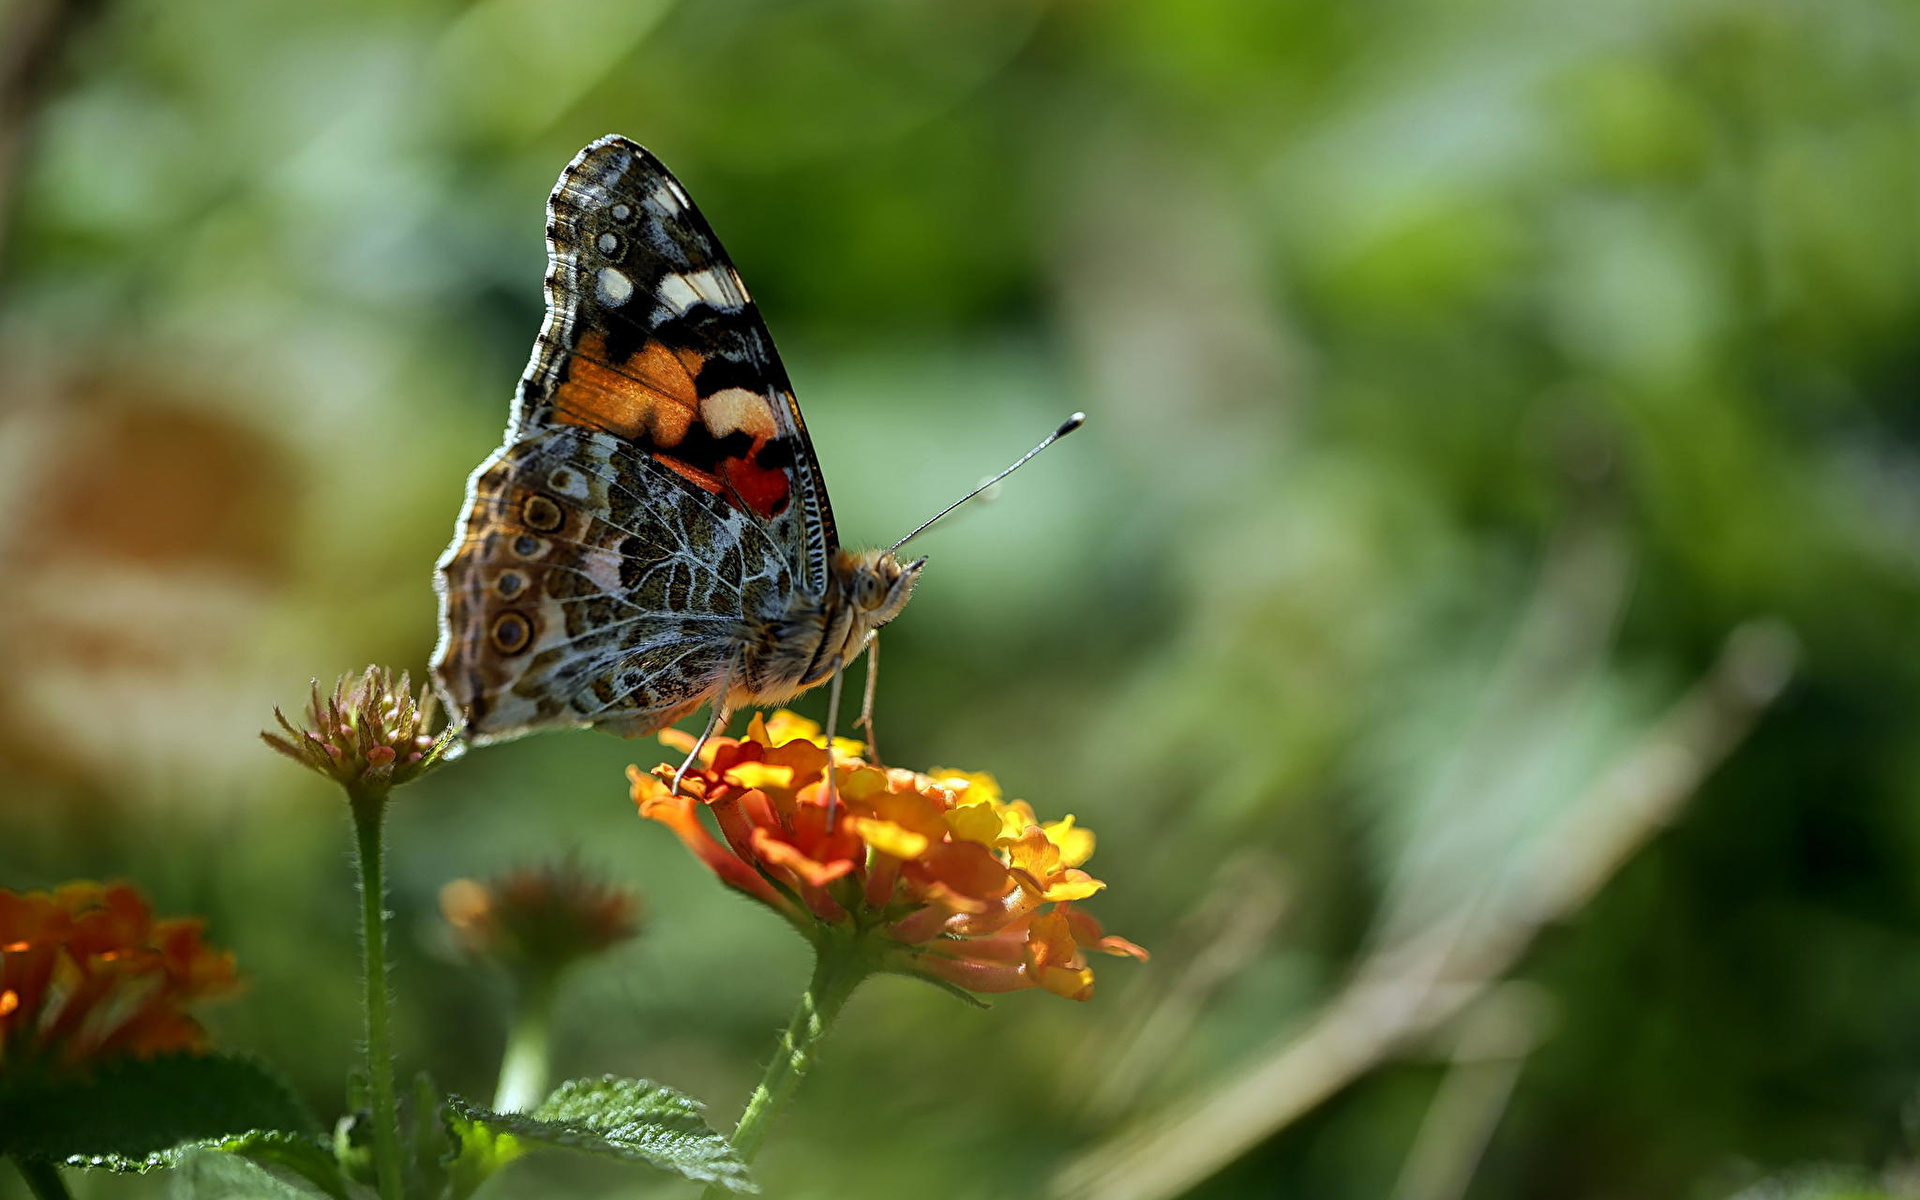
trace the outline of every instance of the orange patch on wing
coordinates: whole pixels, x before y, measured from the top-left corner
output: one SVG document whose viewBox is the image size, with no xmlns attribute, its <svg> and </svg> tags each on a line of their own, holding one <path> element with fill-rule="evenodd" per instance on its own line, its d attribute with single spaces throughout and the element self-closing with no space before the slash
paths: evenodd
<svg viewBox="0 0 1920 1200">
<path fill-rule="evenodd" d="M 725 485 L 721 479 L 709 473 L 700 470 L 684 462 L 665 454 L 655 453 L 653 459 L 700 487 L 714 494 L 721 494 L 725 489 Z"/>
<path fill-rule="evenodd" d="M 698 413 L 699 399 L 693 379 L 704 359 L 694 351 L 674 351 L 658 341 L 651 341 L 616 367 L 607 365 L 605 335 L 595 331 L 583 337 L 571 359 L 567 378 L 555 394 L 555 420 L 607 431 L 635 440 L 645 439 L 665 448 L 679 444 Z"/>
</svg>

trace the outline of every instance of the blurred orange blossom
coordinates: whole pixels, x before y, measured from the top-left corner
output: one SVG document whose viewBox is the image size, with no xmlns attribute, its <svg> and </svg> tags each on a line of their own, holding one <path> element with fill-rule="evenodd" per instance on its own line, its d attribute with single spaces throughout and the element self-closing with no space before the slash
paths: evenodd
<svg viewBox="0 0 1920 1200">
<path fill-rule="evenodd" d="M 49 891 L 18 893 L 0 888 L 0 1072 L 79 1069 L 119 1057 L 205 1050 L 206 1030 L 184 1010 L 190 1004 L 232 992 L 238 986 L 233 955 L 202 943 L 202 922 L 196 918 L 155 919 L 149 902 L 132 885 L 80 881 Z"/>
<path fill-rule="evenodd" d="M 610 949 L 638 935 L 642 921 L 641 901 L 634 892 L 600 881 L 571 859 L 537 866 L 523 866 L 487 880 L 453 879 L 440 892 L 441 913 L 461 945 L 474 955 L 540 974 L 554 974 L 575 962 Z"/>
</svg>

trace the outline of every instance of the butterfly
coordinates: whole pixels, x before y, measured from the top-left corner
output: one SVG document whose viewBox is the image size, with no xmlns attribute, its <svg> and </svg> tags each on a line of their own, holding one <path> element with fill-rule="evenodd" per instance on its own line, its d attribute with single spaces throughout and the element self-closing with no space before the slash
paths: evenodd
<svg viewBox="0 0 1920 1200">
<path fill-rule="evenodd" d="M 547 204 L 546 316 L 515 398 L 504 442 L 471 476 L 457 535 L 436 568 L 441 630 L 432 673 L 473 743 L 483 744 L 546 728 L 591 725 L 630 736 L 654 732 L 711 703 L 718 716 L 739 706 L 778 704 L 834 675 L 907 603 L 925 560 L 904 564 L 890 552 L 840 548 L 829 498 L 787 374 L 758 311 L 710 226 L 671 173 L 651 154 L 626 138 L 611 135 L 589 145 L 565 168 Z"/>
<path fill-rule="evenodd" d="M 629 736 L 655 732 L 709 705 L 708 736 L 738 707 L 776 705 L 839 674 L 908 603 L 926 559 L 903 563 L 893 551 L 841 548 L 822 474 L 783 364 L 755 305 L 715 234 L 675 177 L 649 152 L 621 136 L 607 136 L 583 149 L 563 171 L 547 205 L 546 315 L 513 403 L 504 443 L 473 472 L 454 539 L 436 566 L 441 628 L 431 672 L 470 742 L 481 745 L 544 729 L 590 725 Z"/>
</svg>

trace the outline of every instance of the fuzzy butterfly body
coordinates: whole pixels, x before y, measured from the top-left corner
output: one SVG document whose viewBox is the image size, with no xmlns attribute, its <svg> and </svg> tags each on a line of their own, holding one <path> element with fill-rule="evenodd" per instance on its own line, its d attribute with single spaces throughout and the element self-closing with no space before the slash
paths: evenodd
<svg viewBox="0 0 1920 1200">
<path fill-rule="evenodd" d="M 564 171 L 548 202 L 546 317 L 515 398 L 504 444 L 474 471 L 455 538 L 436 568 L 441 614 L 433 677 L 480 744 L 546 728 L 592 725 L 630 736 L 656 731 L 699 708 L 779 703 L 835 674 L 906 604 L 922 564 L 839 548 L 828 496 L 790 384 L 759 313 L 710 227 L 665 166 L 624 137 L 605 137 L 584 149 Z"/>
</svg>

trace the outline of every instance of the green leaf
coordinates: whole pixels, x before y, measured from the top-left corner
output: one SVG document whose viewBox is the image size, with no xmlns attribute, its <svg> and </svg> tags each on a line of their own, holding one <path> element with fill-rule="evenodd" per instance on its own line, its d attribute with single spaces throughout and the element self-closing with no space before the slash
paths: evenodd
<svg viewBox="0 0 1920 1200">
<path fill-rule="evenodd" d="M 325 1195 L 344 1200 L 346 1193 L 320 1190 L 304 1180 L 289 1181 L 249 1158 L 208 1148 L 190 1148 L 182 1151 L 168 1193 L 176 1200 L 311 1200 Z"/>
<path fill-rule="evenodd" d="M 180 1055 L 116 1063 L 84 1078 L 58 1082 L 17 1084 L 0 1092 L 0 1154 L 125 1171 L 144 1171 L 173 1165 L 173 1152 L 182 1147 L 274 1133 L 314 1137 L 319 1126 L 301 1102 L 275 1076 L 255 1062 L 237 1057 Z"/>
<path fill-rule="evenodd" d="M 258 1169 L 278 1168 L 282 1175 L 290 1172 L 313 1192 L 338 1200 L 351 1200 L 352 1192 L 339 1165 L 322 1145 L 309 1135 L 257 1131 L 234 1138 L 188 1143 L 155 1156 L 164 1165 L 182 1167 L 212 1154 L 250 1162 Z M 225 1170 L 217 1167 L 204 1167 L 200 1170 Z"/>
<path fill-rule="evenodd" d="M 467 1105 L 456 1097 L 449 1097 L 446 1108 L 447 1122 L 456 1147 L 447 1165 L 444 1200 L 464 1200 L 498 1170 L 530 1149 L 510 1134 L 486 1124 L 480 1117 L 483 1112 Z"/>
<path fill-rule="evenodd" d="M 371 1115 L 363 1111 L 356 1111 L 342 1116 L 337 1122 L 332 1137 L 332 1150 L 335 1160 L 348 1177 L 358 1182 L 373 1185 L 375 1181 L 375 1169 L 373 1161 Z"/>
<path fill-rule="evenodd" d="M 726 1139 L 705 1122 L 700 1103 L 675 1090 L 647 1081 L 605 1077 L 564 1082 L 531 1114 L 495 1114 L 450 1097 L 449 1107 L 456 1117 L 456 1133 L 479 1153 L 487 1153 L 496 1167 L 529 1150 L 540 1148 L 568 1149 L 651 1165 L 699 1182 L 716 1183 L 740 1193 L 758 1192 L 745 1164 Z"/>
</svg>

